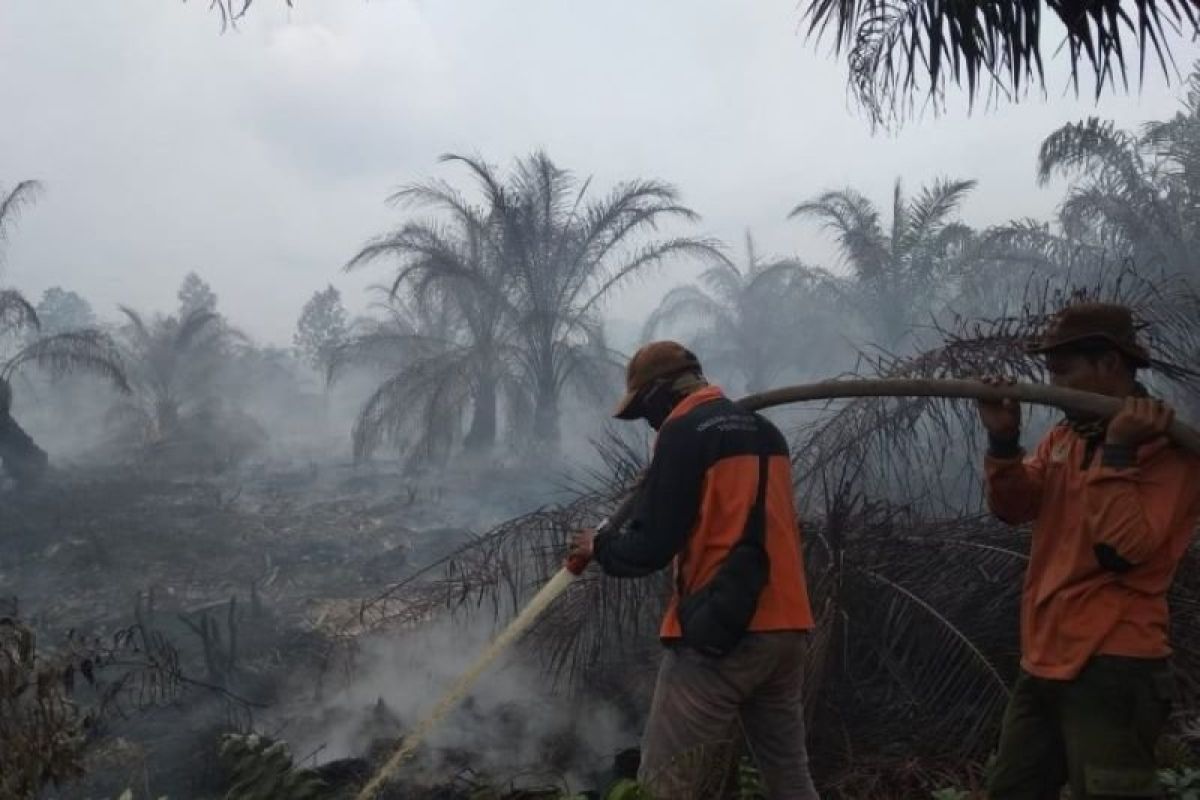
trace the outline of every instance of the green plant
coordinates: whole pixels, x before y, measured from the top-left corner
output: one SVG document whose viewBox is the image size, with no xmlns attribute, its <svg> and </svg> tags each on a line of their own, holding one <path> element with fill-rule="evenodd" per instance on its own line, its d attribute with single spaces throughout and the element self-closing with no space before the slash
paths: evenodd
<svg viewBox="0 0 1200 800">
<path fill-rule="evenodd" d="M 604 796 L 604 800 L 652 800 L 649 794 L 640 784 L 633 780 L 626 778 L 618 781 L 609 788 Z"/>
<path fill-rule="evenodd" d="M 1188 768 L 1164 769 L 1159 771 L 1158 775 L 1167 797 L 1173 800 L 1200 800 L 1200 769 Z"/>
<path fill-rule="evenodd" d="M 232 771 L 232 784 L 225 796 L 226 800 L 266 800 L 287 798 L 287 800 L 310 800 L 325 796 L 327 787 L 314 772 L 295 767 L 286 743 L 255 734 L 227 734 L 221 738 L 220 757 L 229 763 Z"/>
<path fill-rule="evenodd" d="M 932 792 L 930 796 L 930 800 L 970 800 L 970 793 L 962 789 L 951 787 L 946 787 Z"/>
<path fill-rule="evenodd" d="M 736 782 L 736 797 L 740 800 L 764 800 L 767 796 L 766 788 L 757 767 L 748 756 L 742 756 L 738 763 Z"/>
</svg>

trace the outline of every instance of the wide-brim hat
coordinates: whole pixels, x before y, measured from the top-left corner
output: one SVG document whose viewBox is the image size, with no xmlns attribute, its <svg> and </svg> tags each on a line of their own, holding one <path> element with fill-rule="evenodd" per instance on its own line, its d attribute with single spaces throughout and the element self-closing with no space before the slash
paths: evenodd
<svg viewBox="0 0 1200 800">
<path fill-rule="evenodd" d="M 615 418 L 626 420 L 638 419 L 644 414 L 639 401 L 640 392 L 655 381 L 701 370 L 700 364 L 696 356 L 679 342 L 667 340 L 648 343 L 640 348 L 629 361 L 626 372 L 626 392 L 618 404 L 614 413 Z"/>
<path fill-rule="evenodd" d="M 1150 351 L 1139 341 L 1131 310 L 1125 306 L 1114 304 L 1089 302 L 1072 305 L 1059 312 L 1045 331 L 1040 340 L 1026 347 L 1026 351 L 1031 354 L 1043 354 L 1058 350 L 1094 343 L 1104 342 L 1123 354 L 1137 367 L 1145 367 L 1150 365 Z"/>
</svg>

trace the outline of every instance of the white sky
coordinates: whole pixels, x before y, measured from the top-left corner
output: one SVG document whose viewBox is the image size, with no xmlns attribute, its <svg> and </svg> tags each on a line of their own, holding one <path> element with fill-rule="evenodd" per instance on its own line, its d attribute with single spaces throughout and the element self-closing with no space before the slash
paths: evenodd
<svg viewBox="0 0 1200 800">
<path fill-rule="evenodd" d="M 611 0 L 602 4 L 548 0 L 300 0 L 290 13 L 281 0 L 259 0 L 238 31 L 222 34 L 207 1 L 137 0 L 3 0 L 0 11 L 0 187 L 37 177 L 48 190 L 11 233 L 1 279 L 36 299 L 47 286 L 60 285 L 85 295 L 103 317 L 112 317 L 118 302 L 146 310 L 170 310 L 182 275 L 194 269 L 212 284 L 233 322 L 263 341 L 288 344 L 299 309 L 312 292 L 331 282 L 341 288 L 352 311 L 364 307 L 363 286 L 386 276 L 382 264 L 369 274 L 346 276 L 339 269 L 365 240 L 401 219 L 383 200 L 400 184 L 436 175 L 458 180 L 461 174 L 435 162 L 444 151 L 475 152 L 498 164 L 543 146 L 559 164 L 594 178 L 602 191 L 621 178 L 652 177 L 674 182 L 704 219 L 698 230 L 739 245 L 745 228 L 753 228 L 762 249 L 836 267 L 831 248 L 814 227 L 785 220 L 790 207 L 824 189 L 850 185 L 884 203 L 897 176 L 913 190 L 934 177 L 974 177 L 981 184 L 963 210 L 966 221 L 979 225 L 1051 213 L 1062 188 L 1037 189 L 1033 161 L 1039 140 L 1060 124 L 1095 113 L 1129 126 L 1174 112 L 1176 91 L 1151 71 L 1141 95 L 1106 97 L 1099 106 L 1067 95 L 1064 69 L 1053 70 L 1047 95 L 968 118 L 963 97 L 951 97 L 956 112 L 907 125 L 898 135 L 873 135 L 846 95 L 844 65 L 804 40 L 796 0 Z M 620 320 L 641 319 L 665 288 L 696 274 L 693 267 L 676 265 L 614 299 L 610 312 Z M 1176 59 L 1185 73 L 1200 47 L 1177 44 Z"/>
</svg>

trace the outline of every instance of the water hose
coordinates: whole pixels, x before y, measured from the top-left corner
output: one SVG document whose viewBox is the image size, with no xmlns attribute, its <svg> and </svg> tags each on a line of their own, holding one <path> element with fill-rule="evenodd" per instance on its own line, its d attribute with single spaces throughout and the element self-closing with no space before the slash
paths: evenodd
<svg viewBox="0 0 1200 800">
<path fill-rule="evenodd" d="M 1124 399 L 1040 384 L 1017 383 L 1006 385 L 989 385 L 976 380 L 941 379 L 884 378 L 880 379 L 841 379 L 784 387 L 748 396 L 736 402 L 743 408 L 753 411 L 800 402 L 849 398 L 888 397 L 894 398 L 919 397 L 992 401 L 1011 400 L 1037 405 L 1056 407 L 1064 411 L 1080 413 L 1106 419 L 1116 414 L 1124 404 Z M 1200 431 L 1176 419 L 1168 431 L 1169 438 L 1182 448 L 1200 457 Z M 636 500 L 636 492 L 631 492 L 601 526 L 608 529 L 620 529 L 632 514 Z"/>
<path fill-rule="evenodd" d="M 780 388 L 749 396 L 737 401 L 740 407 L 753 411 L 797 402 L 868 397 L 919 397 L 997 401 L 1006 399 L 1104 418 L 1112 417 L 1123 405 L 1123 399 L 1039 384 L 988 385 L 975 380 L 890 378 L 833 380 Z M 558 572 L 517 617 L 493 642 L 467 673 L 460 678 L 434 709 L 404 740 L 401 745 L 357 796 L 357 800 L 370 800 L 407 758 L 413 754 L 426 734 L 463 699 L 482 672 L 511 644 L 527 631 L 540 614 L 581 574 L 586 564 L 577 559 Z M 1167 432 L 1170 439 L 1189 452 L 1200 456 L 1200 431 L 1175 419 Z M 598 529 L 620 529 L 632 513 L 636 500 L 636 492 L 630 492 L 612 514 L 600 525 Z"/>
</svg>

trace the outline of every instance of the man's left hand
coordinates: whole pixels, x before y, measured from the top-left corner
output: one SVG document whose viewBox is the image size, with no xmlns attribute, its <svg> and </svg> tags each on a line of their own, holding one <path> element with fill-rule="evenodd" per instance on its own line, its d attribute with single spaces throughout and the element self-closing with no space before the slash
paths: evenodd
<svg viewBox="0 0 1200 800">
<path fill-rule="evenodd" d="M 594 541 L 596 533 L 595 529 L 584 529 L 574 535 L 567 555 L 566 568 L 575 575 L 581 574 L 591 561 L 594 554 Z"/>
<path fill-rule="evenodd" d="M 1156 399 L 1147 397 L 1128 397 L 1125 401 L 1123 408 L 1112 418 L 1108 426 L 1105 443 L 1123 446 L 1138 446 L 1167 432 L 1174 418 L 1174 410 L 1169 406 Z"/>
</svg>

